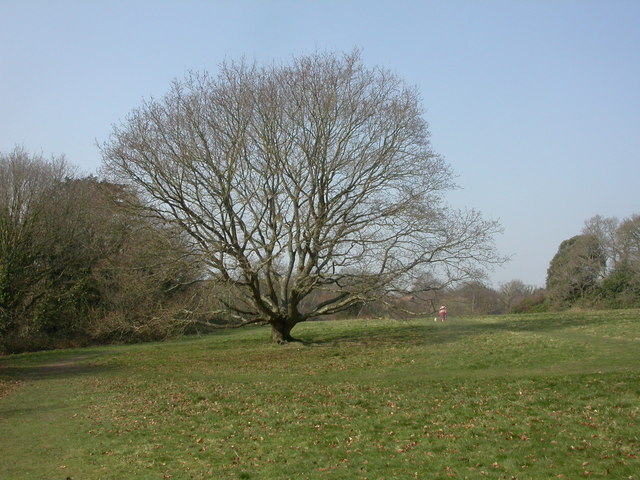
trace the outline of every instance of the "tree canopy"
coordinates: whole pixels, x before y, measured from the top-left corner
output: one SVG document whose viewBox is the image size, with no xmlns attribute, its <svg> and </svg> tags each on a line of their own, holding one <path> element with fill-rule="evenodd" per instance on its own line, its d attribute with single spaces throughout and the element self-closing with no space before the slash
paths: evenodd
<svg viewBox="0 0 640 480">
<path fill-rule="evenodd" d="M 600 295 L 607 306 L 638 306 L 640 299 L 640 215 L 636 214 L 622 220 L 615 217 L 604 217 L 597 215 L 586 221 L 583 230 L 583 234 L 593 235 L 605 257 L 605 268 L 601 288 Z"/>
<path fill-rule="evenodd" d="M 479 277 L 488 265 L 502 261 L 493 246 L 493 236 L 501 230 L 498 222 L 485 220 L 478 211 L 451 209 L 444 200 L 445 193 L 455 187 L 452 170 L 442 157 L 432 151 L 418 92 L 386 69 L 364 67 L 358 52 L 345 55 L 317 54 L 296 58 L 289 64 L 260 66 L 243 62 L 222 63 L 217 75 L 197 71 L 173 83 L 164 98 L 147 100 L 114 128 L 109 139 L 101 145 L 104 171 L 113 182 L 126 183 L 136 189 L 143 214 L 178 228 L 207 267 L 206 280 L 218 285 L 217 309 L 242 323 L 265 322 L 272 324 L 274 341 L 291 341 L 291 329 L 299 322 L 346 309 L 361 301 L 406 292 L 425 274 L 438 280 L 427 288 L 438 288 L 461 280 Z"/>
<path fill-rule="evenodd" d="M 605 255 L 596 237 L 589 234 L 581 234 L 573 237 L 561 243 L 556 254 L 550 263 L 547 274 L 547 295 L 552 304 L 570 304 L 584 297 L 589 293 L 595 290 L 604 272 L 606 261 Z"/>
</svg>

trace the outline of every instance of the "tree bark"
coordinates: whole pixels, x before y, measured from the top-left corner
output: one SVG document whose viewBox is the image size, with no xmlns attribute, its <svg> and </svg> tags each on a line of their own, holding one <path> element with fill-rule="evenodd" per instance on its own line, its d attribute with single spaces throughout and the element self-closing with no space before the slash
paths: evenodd
<svg viewBox="0 0 640 480">
<path fill-rule="evenodd" d="M 296 323 L 279 320 L 280 321 L 273 321 L 270 323 L 272 327 L 272 342 L 280 344 L 286 344 L 292 342 L 297 342 L 301 341 L 292 337 L 290 333 Z"/>
</svg>

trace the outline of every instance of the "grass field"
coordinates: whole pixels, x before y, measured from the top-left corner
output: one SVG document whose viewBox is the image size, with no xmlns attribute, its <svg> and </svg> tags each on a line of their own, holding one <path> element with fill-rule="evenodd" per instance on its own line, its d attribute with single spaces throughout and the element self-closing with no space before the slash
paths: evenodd
<svg viewBox="0 0 640 480">
<path fill-rule="evenodd" d="M 602 312 L 580 312 L 457 319 L 435 324 L 432 319 L 405 321 L 362 320 L 300 324 L 293 332 L 307 343 L 280 347 L 269 343 L 269 331 L 265 328 L 225 331 L 212 335 L 162 343 L 61 351 L 12 356 L 0 359 L 0 480 L 50 479 L 317 479 L 509 479 L 586 478 L 640 479 L 640 310 Z"/>
</svg>

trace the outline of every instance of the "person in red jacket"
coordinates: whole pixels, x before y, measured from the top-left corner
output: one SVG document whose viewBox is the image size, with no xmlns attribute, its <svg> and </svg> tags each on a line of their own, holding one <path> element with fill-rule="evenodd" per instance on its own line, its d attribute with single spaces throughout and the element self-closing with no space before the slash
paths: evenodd
<svg viewBox="0 0 640 480">
<path fill-rule="evenodd" d="M 443 322 L 446 320 L 447 314 L 446 305 L 445 307 L 444 305 L 440 307 L 439 312 L 439 317 L 441 322 Z"/>
</svg>

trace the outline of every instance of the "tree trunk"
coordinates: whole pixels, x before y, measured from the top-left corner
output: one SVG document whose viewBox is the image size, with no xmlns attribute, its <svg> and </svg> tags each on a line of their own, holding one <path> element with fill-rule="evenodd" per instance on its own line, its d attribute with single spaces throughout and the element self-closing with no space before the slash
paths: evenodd
<svg viewBox="0 0 640 480">
<path fill-rule="evenodd" d="M 300 341 L 292 337 L 290 333 L 296 323 L 279 320 L 280 321 L 273 321 L 270 323 L 272 327 L 272 341 L 279 344 L 287 344 L 285 343 Z"/>
</svg>

